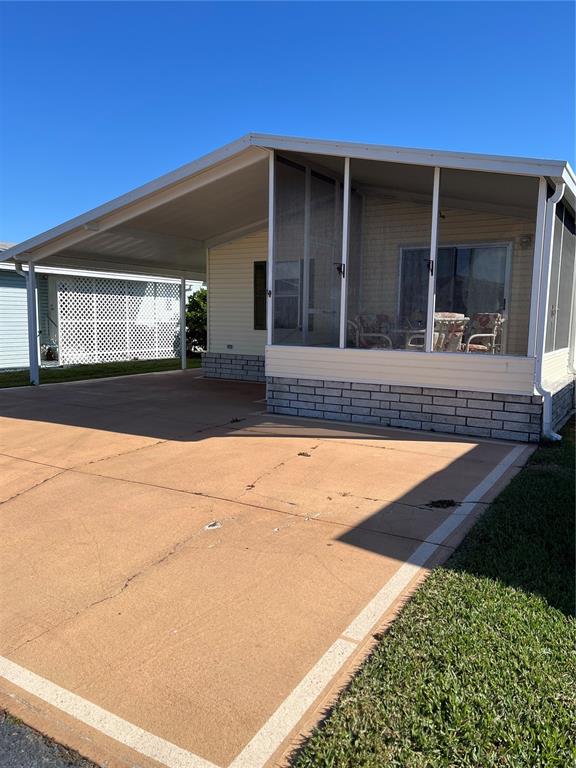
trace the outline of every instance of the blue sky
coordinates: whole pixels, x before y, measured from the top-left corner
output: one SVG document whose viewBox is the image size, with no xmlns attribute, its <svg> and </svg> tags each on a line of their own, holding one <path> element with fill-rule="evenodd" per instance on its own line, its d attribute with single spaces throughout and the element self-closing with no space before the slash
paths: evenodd
<svg viewBox="0 0 576 768">
<path fill-rule="evenodd" d="M 249 131 L 372 142 L 385 144 L 568 159 L 575 164 L 575 5 L 570 2 L 235 3 L 135 2 L 4 2 L 1 6 L 2 125 L 0 165 L 0 240 L 20 241 L 168 171 Z"/>
</svg>

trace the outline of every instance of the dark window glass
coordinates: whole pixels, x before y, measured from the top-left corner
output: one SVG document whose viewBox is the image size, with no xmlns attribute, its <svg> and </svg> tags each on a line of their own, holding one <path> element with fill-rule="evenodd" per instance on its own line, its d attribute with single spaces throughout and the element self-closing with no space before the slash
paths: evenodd
<svg viewBox="0 0 576 768">
<path fill-rule="evenodd" d="M 267 326 L 266 322 L 267 306 L 266 308 L 267 290 L 267 278 L 266 261 L 254 262 L 254 329 L 259 330 L 266 330 Z"/>
</svg>

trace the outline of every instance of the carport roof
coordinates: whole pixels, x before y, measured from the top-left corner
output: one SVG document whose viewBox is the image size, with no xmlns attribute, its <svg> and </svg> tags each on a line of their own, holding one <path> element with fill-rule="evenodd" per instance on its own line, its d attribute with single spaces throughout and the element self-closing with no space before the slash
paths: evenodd
<svg viewBox="0 0 576 768">
<path fill-rule="evenodd" d="M 395 147 L 288 137 L 251 133 L 244 137 L 108 202 L 11 248 L 0 255 L 0 260 L 31 261 L 49 266 L 129 272 L 201 279 L 205 276 L 205 248 L 266 225 L 268 212 L 268 150 L 279 150 L 322 156 L 344 157 L 530 176 L 542 176 L 565 182 L 572 204 L 576 195 L 576 175 L 565 161 L 522 158 Z"/>
</svg>

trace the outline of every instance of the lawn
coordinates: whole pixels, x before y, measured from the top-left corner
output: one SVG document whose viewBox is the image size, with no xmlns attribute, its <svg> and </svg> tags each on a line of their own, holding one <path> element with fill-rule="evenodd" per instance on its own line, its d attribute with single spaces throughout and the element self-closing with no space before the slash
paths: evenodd
<svg viewBox="0 0 576 768">
<path fill-rule="evenodd" d="M 175 358 L 155 360 L 139 360 L 70 366 L 59 368 L 43 368 L 40 372 L 40 380 L 42 384 L 136 374 L 163 371 L 176 370 L 180 368 L 180 358 Z M 13 387 L 29 385 L 29 371 L 25 369 L 16 371 L 0 371 L 0 387 Z M 193 357 L 188 359 L 188 368 L 198 368 L 201 364 L 200 357 Z"/>
<path fill-rule="evenodd" d="M 576 634 L 574 580 L 574 422 L 563 429 L 563 442 L 541 446 L 524 469 L 500 495 L 444 567 L 437 568 L 413 596 L 323 722 L 293 758 L 293 768 L 501 768 L 558 768 L 576 764 L 575 642 Z"/>
</svg>

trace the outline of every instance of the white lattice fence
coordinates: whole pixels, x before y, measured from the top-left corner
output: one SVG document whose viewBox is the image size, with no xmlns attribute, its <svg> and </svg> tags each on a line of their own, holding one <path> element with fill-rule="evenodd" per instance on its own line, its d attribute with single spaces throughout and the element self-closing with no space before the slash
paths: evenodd
<svg viewBox="0 0 576 768">
<path fill-rule="evenodd" d="M 179 288 L 177 284 L 88 277 L 65 277 L 58 280 L 59 346 L 60 364 L 94 363 L 138 359 L 168 358 L 178 356 L 180 351 L 179 308 Z"/>
</svg>

